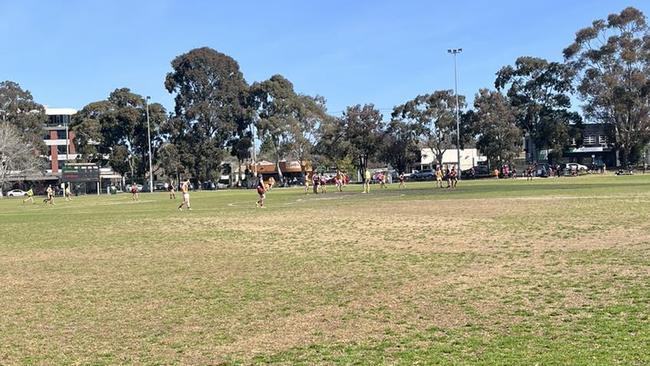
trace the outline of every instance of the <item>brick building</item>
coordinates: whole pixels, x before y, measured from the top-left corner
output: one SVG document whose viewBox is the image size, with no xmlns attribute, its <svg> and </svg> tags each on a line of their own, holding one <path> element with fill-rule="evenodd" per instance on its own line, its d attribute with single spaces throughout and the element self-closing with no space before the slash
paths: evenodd
<svg viewBox="0 0 650 366">
<path fill-rule="evenodd" d="M 76 149 L 74 143 L 74 132 L 69 130 L 69 126 L 72 116 L 78 112 L 74 109 L 68 108 L 46 108 L 46 113 L 48 117 L 48 121 L 44 127 L 45 132 L 44 141 L 48 148 L 47 151 L 48 165 L 46 170 L 48 174 L 59 176 L 61 175 L 61 171 L 67 161 L 73 161 L 77 158 Z"/>
</svg>

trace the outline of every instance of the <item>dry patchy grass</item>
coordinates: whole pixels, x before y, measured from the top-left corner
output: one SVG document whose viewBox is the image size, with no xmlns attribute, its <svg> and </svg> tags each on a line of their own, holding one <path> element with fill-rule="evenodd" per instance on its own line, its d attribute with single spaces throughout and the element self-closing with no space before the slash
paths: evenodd
<svg viewBox="0 0 650 366">
<path fill-rule="evenodd" d="M 140 204 L 119 205 L 90 198 L 55 211 L 71 217 L 63 220 L 43 214 L 43 209 L 14 212 L 25 217 L 2 227 L 3 238 L 12 238 L 0 247 L 0 364 L 195 364 L 273 362 L 256 356 L 281 355 L 277 362 L 294 363 L 306 355 L 306 363 L 347 363 L 356 360 L 343 358 L 341 349 L 330 359 L 308 358 L 310 345 L 332 346 L 387 342 L 385 363 L 398 363 L 402 356 L 398 339 L 414 337 L 428 330 L 492 339 L 509 334 L 518 326 L 526 326 L 532 335 L 553 333 L 553 329 L 575 328 L 597 311 L 615 306 L 641 306 L 646 310 L 650 269 L 650 235 L 646 192 L 571 195 L 570 189 L 559 194 L 506 197 L 467 197 L 417 191 L 402 193 L 391 190 L 365 196 L 358 194 L 305 196 L 296 191 L 278 191 L 276 205 L 265 211 L 252 209 L 248 192 L 236 192 L 226 197 L 193 198 L 196 212 L 176 216 L 162 196 Z M 410 345 L 415 350 L 431 347 L 433 340 L 421 339 Z M 24 230 L 35 225 L 43 231 Z"/>
</svg>

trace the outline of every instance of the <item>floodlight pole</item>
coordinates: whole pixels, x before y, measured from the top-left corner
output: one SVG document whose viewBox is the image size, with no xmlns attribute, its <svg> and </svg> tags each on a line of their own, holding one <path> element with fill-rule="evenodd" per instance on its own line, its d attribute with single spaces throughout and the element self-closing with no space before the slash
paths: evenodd
<svg viewBox="0 0 650 366">
<path fill-rule="evenodd" d="M 146 114 L 147 123 L 148 137 L 148 144 L 149 166 L 149 187 L 150 193 L 154 193 L 153 184 L 153 177 L 152 162 L 151 139 L 150 125 L 149 108 L 149 104 L 150 96 L 146 96 L 145 100 Z"/>
<path fill-rule="evenodd" d="M 66 159 L 64 165 L 64 167 L 69 164 L 69 146 L 70 142 L 69 137 L 69 120 L 70 116 L 67 116 L 67 118 L 65 118 L 65 122 L 66 140 Z M 64 185 L 63 190 L 63 194 L 65 197 L 65 181 L 62 179 Z M 63 178 L 63 173 L 62 176 Z M 68 184 L 69 186 L 69 181 Z M 98 193 L 99 195 L 99 190 Z"/>
<path fill-rule="evenodd" d="M 66 121 L 65 125 L 66 133 L 66 163 L 68 163 L 69 159 L 69 142 L 70 144 L 69 135 L 69 119 L 70 117 L 68 116 L 65 121 Z"/>
<path fill-rule="evenodd" d="M 454 64 L 454 75 L 455 89 L 456 107 L 457 137 L 456 145 L 457 151 L 457 177 L 459 181 L 461 178 L 461 172 L 460 141 L 460 129 L 459 106 L 458 85 L 457 62 L 457 55 L 462 52 L 462 48 L 455 49 L 448 49 L 448 53 L 453 54 Z"/>
</svg>

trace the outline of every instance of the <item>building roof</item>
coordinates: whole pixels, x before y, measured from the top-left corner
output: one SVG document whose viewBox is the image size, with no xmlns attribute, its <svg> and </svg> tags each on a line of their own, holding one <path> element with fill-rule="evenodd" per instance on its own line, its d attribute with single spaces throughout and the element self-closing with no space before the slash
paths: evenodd
<svg viewBox="0 0 650 366">
<path fill-rule="evenodd" d="M 603 152 L 607 152 L 612 151 L 612 149 L 607 147 L 601 146 L 588 146 L 586 147 L 572 148 L 567 152 L 572 153 L 590 153 Z"/>
<path fill-rule="evenodd" d="M 45 110 L 46 115 L 73 115 L 77 113 L 77 110 L 72 108 L 52 108 L 46 107 Z"/>
</svg>

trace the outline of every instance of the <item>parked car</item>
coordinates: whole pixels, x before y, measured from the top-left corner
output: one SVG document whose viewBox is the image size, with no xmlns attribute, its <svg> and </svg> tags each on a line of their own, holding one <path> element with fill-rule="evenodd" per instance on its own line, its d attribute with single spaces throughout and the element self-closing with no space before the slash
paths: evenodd
<svg viewBox="0 0 650 366">
<path fill-rule="evenodd" d="M 410 180 L 415 181 L 426 181 L 435 180 L 435 174 L 433 170 L 429 169 L 422 169 L 424 170 L 418 171 L 410 175 Z"/>
<path fill-rule="evenodd" d="M 489 169 L 487 165 L 477 165 L 472 168 L 461 171 L 461 179 L 469 179 L 488 178 L 493 176 Z M 473 168 L 473 173 L 472 171 Z"/>
<path fill-rule="evenodd" d="M 549 164 L 543 163 L 537 165 L 535 173 L 535 176 L 547 178 L 551 175 L 551 168 Z"/>
<path fill-rule="evenodd" d="M 154 184 L 154 190 L 157 191 L 163 191 L 167 190 L 166 187 L 166 183 L 164 182 L 157 182 L 155 183 Z"/>
<path fill-rule="evenodd" d="M 569 163 L 561 165 L 561 169 L 566 173 L 564 174 L 573 174 L 574 172 L 577 174 L 583 174 L 587 172 L 588 172 L 589 168 L 586 166 L 581 164 L 575 163 Z"/>
<path fill-rule="evenodd" d="M 15 189 L 10 191 L 5 194 L 9 197 L 18 197 L 25 196 L 26 194 L 26 192 L 22 190 L 18 189 Z"/>
<path fill-rule="evenodd" d="M 217 187 L 214 182 L 208 181 L 202 183 L 202 189 L 205 190 L 213 190 L 217 189 Z"/>
</svg>

